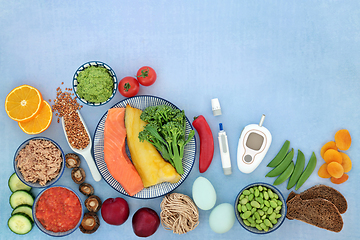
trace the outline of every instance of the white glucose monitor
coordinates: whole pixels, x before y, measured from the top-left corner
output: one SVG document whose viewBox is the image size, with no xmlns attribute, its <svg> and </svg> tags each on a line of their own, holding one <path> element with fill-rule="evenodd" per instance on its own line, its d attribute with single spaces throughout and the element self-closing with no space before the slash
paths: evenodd
<svg viewBox="0 0 360 240">
<path fill-rule="evenodd" d="M 269 148 L 272 141 L 272 136 L 268 129 L 262 126 L 263 122 L 265 118 L 265 115 L 262 115 L 261 119 L 259 124 L 252 124 L 248 125 L 242 130 L 240 138 L 238 143 L 237 158 L 237 162 L 239 170 L 244 173 L 250 173 L 256 169 L 261 162 L 265 156 Z"/>
</svg>

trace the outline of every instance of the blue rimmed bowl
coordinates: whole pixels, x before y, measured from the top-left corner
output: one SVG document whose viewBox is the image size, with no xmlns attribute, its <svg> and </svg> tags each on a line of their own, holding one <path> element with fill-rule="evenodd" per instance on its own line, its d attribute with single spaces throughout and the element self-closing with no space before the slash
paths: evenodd
<svg viewBox="0 0 360 240">
<path fill-rule="evenodd" d="M 257 234 L 267 234 L 273 232 L 279 228 L 283 223 L 285 219 L 287 211 L 286 199 L 285 199 L 280 191 L 275 187 L 274 186 L 267 183 L 260 182 L 256 182 L 248 185 L 241 190 L 235 199 L 235 201 L 234 205 L 236 217 L 241 226 L 246 230 L 252 233 Z M 279 214 L 281 214 L 281 217 L 277 219 L 276 223 L 272 224 L 272 227 L 269 228 L 268 231 L 260 230 L 258 228 L 251 226 L 247 226 L 250 224 L 246 224 L 241 216 L 244 212 L 243 211 L 239 212 L 238 206 L 240 201 L 240 197 L 244 192 L 245 190 L 249 190 L 254 187 L 260 187 L 258 186 L 266 187 L 266 189 L 271 189 L 272 193 L 273 193 L 277 194 L 278 198 L 282 203 L 281 208 Z M 256 200 L 255 197 L 254 200 Z M 249 193 L 252 194 L 254 193 Z"/>
<path fill-rule="evenodd" d="M 14 157 L 14 161 L 13 163 L 15 172 L 19 179 L 25 184 L 31 187 L 36 188 L 48 187 L 52 185 L 58 181 L 61 177 L 64 171 L 65 165 L 65 156 L 63 151 L 59 145 L 53 140 L 49 138 L 45 137 L 39 137 L 41 136 L 37 137 L 34 137 L 30 138 L 22 143 L 18 148 L 15 153 Z M 60 150 L 62 160 L 60 168 L 57 176 L 49 181 L 47 181 L 45 185 L 41 185 L 38 181 L 36 182 L 32 182 L 25 180 L 25 179 L 18 166 L 17 165 L 17 160 L 16 160 L 21 150 L 25 148 L 32 140 L 45 140 L 50 142 L 56 147 Z"/>
<path fill-rule="evenodd" d="M 50 236 L 55 237 L 61 237 L 66 236 L 74 232 L 80 225 L 82 221 L 85 207 L 80 197 L 75 191 L 68 187 L 60 185 L 56 185 L 45 189 L 40 192 L 35 199 L 32 209 L 32 211 L 34 222 L 41 231 Z M 80 204 L 79 206 L 80 208 L 80 214 L 81 212 L 79 219 L 74 227 L 66 231 L 53 231 L 46 229 L 37 216 L 38 205 L 39 201 L 45 192 L 50 191 L 50 190 L 55 188 L 61 188 L 65 189 L 74 194 L 74 195 L 70 194 L 73 196 L 75 195 Z M 50 205 L 52 206 L 50 202 L 51 201 L 56 198 L 56 195 L 51 197 L 47 196 L 46 202 L 48 206 Z M 64 217 L 64 215 L 68 215 L 69 220 L 73 219 L 70 212 L 65 210 L 61 213 Z M 65 203 L 70 198 L 66 198 L 64 202 L 64 203 L 63 209 L 67 208 Z"/>
<path fill-rule="evenodd" d="M 113 69 L 108 65 L 107 64 L 100 61 L 89 61 L 80 66 L 76 71 L 73 77 L 73 90 L 77 98 L 83 103 L 90 106 L 101 106 L 109 102 L 114 96 L 117 90 L 117 78 L 115 73 Z M 78 77 L 79 73 L 90 67 L 102 67 L 106 69 L 111 77 L 113 81 L 113 87 L 112 92 L 108 99 L 102 102 L 92 102 L 85 99 L 79 96 L 77 92 L 79 83 L 78 81 Z"/>
</svg>

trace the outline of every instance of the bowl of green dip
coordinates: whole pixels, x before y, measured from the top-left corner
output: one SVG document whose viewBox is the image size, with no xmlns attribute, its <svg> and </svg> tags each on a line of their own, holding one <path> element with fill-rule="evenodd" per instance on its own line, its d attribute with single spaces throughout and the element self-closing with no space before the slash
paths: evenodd
<svg viewBox="0 0 360 240">
<path fill-rule="evenodd" d="M 78 99 L 83 103 L 92 106 L 100 106 L 105 104 L 109 102 L 114 96 L 116 92 L 117 88 L 117 80 L 116 75 L 112 68 L 106 64 L 102 62 L 98 61 L 90 61 L 80 66 L 75 73 L 73 79 L 73 89 Z"/>
</svg>

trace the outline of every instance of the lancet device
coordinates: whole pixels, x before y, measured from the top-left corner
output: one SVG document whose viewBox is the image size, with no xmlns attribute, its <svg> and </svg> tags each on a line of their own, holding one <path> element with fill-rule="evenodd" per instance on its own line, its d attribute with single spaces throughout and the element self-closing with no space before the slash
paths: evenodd
<svg viewBox="0 0 360 240">
<path fill-rule="evenodd" d="M 237 162 L 239 170 L 244 173 L 250 173 L 256 169 L 259 165 L 265 156 L 270 146 L 272 141 L 272 137 L 270 131 L 263 126 L 262 127 L 265 117 L 263 113 L 259 124 L 252 124 L 248 125 L 242 130 L 238 144 L 237 157 Z"/>
</svg>

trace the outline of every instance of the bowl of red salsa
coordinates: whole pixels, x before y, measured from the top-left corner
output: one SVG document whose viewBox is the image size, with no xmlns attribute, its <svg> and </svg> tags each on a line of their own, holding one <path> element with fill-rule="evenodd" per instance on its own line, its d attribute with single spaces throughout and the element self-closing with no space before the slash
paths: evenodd
<svg viewBox="0 0 360 240">
<path fill-rule="evenodd" d="M 41 231 L 51 236 L 59 237 L 69 235 L 78 228 L 81 223 L 84 209 L 84 207 L 80 197 L 76 192 L 69 188 L 64 186 L 53 186 L 44 190 L 38 194 L 33 205 L 33 218 L 35 223 Z"/>
</svg>

